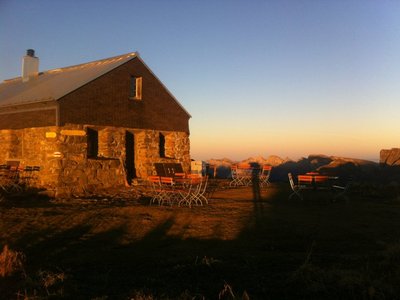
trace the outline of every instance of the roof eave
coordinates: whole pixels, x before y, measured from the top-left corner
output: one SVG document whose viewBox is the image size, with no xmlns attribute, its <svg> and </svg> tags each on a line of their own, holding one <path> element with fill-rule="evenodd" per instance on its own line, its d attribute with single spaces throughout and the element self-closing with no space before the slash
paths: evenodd
<svg viewBox="0 0 400 300">
<path fill-rule="evenodd" d="M 21 102 L 17 103 L 6 104 L 4 105 L 0 104 L 0 109 L 5 108 L 16 107 L 28 105 L 35 104 L 37 104 L 49 102 L 57 102 L 57 99 L 51 98 L 44 98 L 44 99 L 32 101 Z"/>
</svg>

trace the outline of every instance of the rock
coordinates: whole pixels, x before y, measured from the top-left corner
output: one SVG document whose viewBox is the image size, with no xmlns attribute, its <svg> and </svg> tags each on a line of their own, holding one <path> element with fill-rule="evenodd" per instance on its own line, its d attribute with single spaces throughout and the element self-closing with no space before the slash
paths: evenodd
<svg viewBox="0 0 400 300">
<path fill-rule="evenodd" d="M 384 149 L 380 151 L 380 163 L 383 164 L 390 165 L 388 166 L 400 165 L 400 148 L 393 148 L 391 149 Z"/>
</svg>

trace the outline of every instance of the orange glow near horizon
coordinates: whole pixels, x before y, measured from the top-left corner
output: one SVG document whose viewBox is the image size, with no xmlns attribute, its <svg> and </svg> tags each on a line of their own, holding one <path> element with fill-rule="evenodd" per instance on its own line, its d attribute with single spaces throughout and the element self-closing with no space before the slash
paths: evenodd
<svg viewBox="0 0 400 300">
<path fill-rule="evenodd" d="M 321 154 L 331 156 L 336 156 L 356 158 L 378 161 L 380 150 L 396 147 L 391 141 L 396 138 L 389 135 L 376 135 L 372 138 L 367 134 L 359 133 L 352 135 L 325 135 L 313 133 L 311 134 L 304 133 L 296 135 L 288 135 L 273 134 L 269 137 L 260 137 L 248 134 L 243 137 L 229 133 L 219 137 L 215 134 L 197 135 L 191 133 L 191 154 L 193 159 L 199 159 L 206 160 L 214 158 L 229 158 L 233 160 L 240 160 L 252 157 L 262 156 L 266 158 L 271 155 L 276 155 L 283 158 L 297 159 L 302 157 L 306 157 L 311 154 Z"/>
</svg>

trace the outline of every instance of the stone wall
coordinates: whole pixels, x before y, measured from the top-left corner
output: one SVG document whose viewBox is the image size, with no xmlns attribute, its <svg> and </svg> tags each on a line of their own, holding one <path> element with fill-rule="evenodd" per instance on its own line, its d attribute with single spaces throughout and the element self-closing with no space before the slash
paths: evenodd
<svg viewBox="0 0 400 300">
<path fill-rule="evenodd" d="M 380 163 L 392 166 L 395 165 L 400 165 L 400 148 L 394 148 L 390 149 L 384 149 L 380 151 Z"/>
<path fill-rule="evenodd" d="M 128 128 L 106 127 L 68 124 L 62 127 L 46 127 L 15 130 L 0 130 L 0 165 L 9 160 L 19 160 L 22 166 L 35 165 L 42 167 L 36 185 L 52 192 L 55 196 L 70 195 L 82 195 L 88 192 L 94 192 L 99 189 L 122 186 L 126 183 L 126 172 L 124 166 L 126 153 L 125 144 L 125 135 L 127 130 L 134 135 L 135 168 L 137 177 L 145 179 L 150 175 L 155 174 L 154 162 L 180 162 L 187 173 L 190 169 L 190 147 L 189 134 L 185 132 L 162 132 L 166 136 L 165 151 L 168 156 L 162 159 L 159 155 L 159 132 L 154 130 L 143 130 Z M 87 158 L 87 140 L 86 127 L 96 130 L 98 134 L 98 156 L 94 158 Z"/>
<path fill-rule="evenodd" d="M 38 180 L 33 184 L 46 188 L 54 189 L 58 181 L 58 173 L 56 169 L 58 163 L 53 154 L 58 151 L 59 143 L 55 141 L 48 141 L 46 137 L 46 132 L 52 132 L 56 131 L 56 127 L 43 127 L 41 128 L 36 128 L 13 130 L 0 130 L 0 164 L 6 163 L 9 160 L 19 160 L 21 166 L 40 166 L 42 170 L 38 175 Z"/>
<path fill-rule="evenodd" d="M 0 156 L 3 154 L 8 153 L 8 158 L 11 159 L 17 158 L 21 157 L 22 153 L 22 132 L 20 131 L 6 130 L 1 130 L 0 139 L 0 152 L 1 150 Z"/>
<path fill-rule="evenodd" d="M 154 130 L 149 130 L 147 131 L 140 131 L 135 134 L 135 142 L 137 146 L 136 154 L 137 158 L 136 161 L 137 175 L 141 178 L 146 178 L 151 175 L 156 175 L 156 171 L 154 167 L 154 163 L 160 163 L 169 162 L 171 163 L 178 162 L 182 163 L 183 170 L 186 172 L 190 172 L 190 147 L 189 134 L 182 132 L 162 132 L 166 137 L 165 149 L 166 157 L 160 157 L 159 152 L 159 132 Z"/>
</svg>

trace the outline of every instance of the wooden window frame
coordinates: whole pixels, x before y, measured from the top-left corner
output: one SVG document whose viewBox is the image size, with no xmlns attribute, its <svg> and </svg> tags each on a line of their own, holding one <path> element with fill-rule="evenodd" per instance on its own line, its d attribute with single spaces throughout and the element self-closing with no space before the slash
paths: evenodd
<svg viewBox="0 0 400 300">
<path fill-rule="evenodd" d="M 142 100 L 142 77 L 135 76 L 131 76 L 130 79 L 130 85 L 129 98 L 135 100 Z"/>
</svg>

